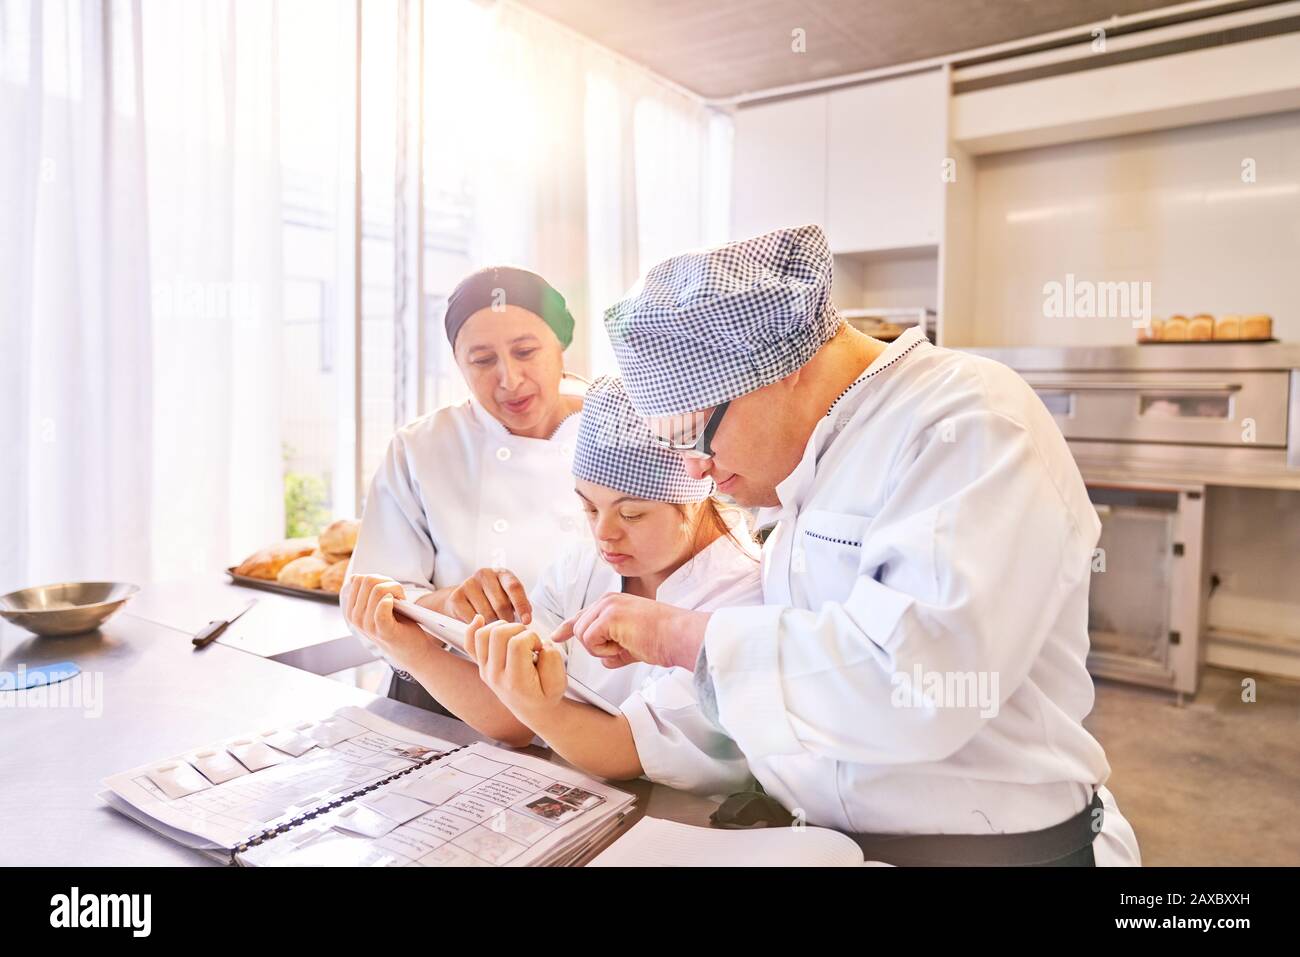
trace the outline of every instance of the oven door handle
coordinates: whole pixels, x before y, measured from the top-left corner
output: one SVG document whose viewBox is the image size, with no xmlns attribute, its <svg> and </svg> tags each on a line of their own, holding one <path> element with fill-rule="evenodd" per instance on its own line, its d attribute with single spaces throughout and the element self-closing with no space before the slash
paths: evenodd
<svg viewBox="0 0 1300 957">
<path fill-rule="evenodd" d="M 1114 391 L 1152 393 L 1179 393 L 1196 392 L 1213 393 L 1236 392 L 1242 389 L 1241 383 L 1225 382 L 1165 382 L 1142 384 L 1127 382 L 1079 382 L 1064 380 L 1036 380 L 1025 378 L 1034 390 L 1059 392 Z"/>
</svg>

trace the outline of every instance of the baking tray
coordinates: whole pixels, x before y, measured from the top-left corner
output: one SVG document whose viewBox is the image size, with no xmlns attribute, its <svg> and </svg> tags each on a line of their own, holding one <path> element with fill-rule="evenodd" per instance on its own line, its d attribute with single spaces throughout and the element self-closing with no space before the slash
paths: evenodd
<svg viewBox="0 0 1300 957">
<path fill-rule="evenodd" d="M 306 599 L 338 605 L 339 601 L 339 595 L 318 589 L 309 589 L 283 584 L 273 581 L 240 575 L 235 572 L 236 566 L 230 566 L 225 571 L 233 582 L 239 585 Z"/>
</svg>

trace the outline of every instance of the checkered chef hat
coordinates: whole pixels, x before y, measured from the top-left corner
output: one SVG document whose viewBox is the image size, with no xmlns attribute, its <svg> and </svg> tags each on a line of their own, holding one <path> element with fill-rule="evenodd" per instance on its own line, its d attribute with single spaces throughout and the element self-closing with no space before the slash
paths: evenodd
<svg viewBox="0 0 1300 957">
<path fill-rule="evenodd" d="M 636 409 L 645 417 L 677 415 L 705 409 L 748 393 L 787 376 L 802 367 L 835 333 L 841 321 L 830 301 L 832 262 L 825 234 L 818 225 L 805 225 L 671 258 L 651 268 L 637 288 L 605 312 L 605 322 L 626 388 Z"/>
<path fill-rule="evenodd" d="M 673 503 L 698 502 L 710 496 L 715 488 L 712 478 L 695 480 L 686 471 L 681 457 L 657 444 L 642 418 L 633 407 L 619 378 L 604 376 L 595 381 L 585 395 L 575 450 L 573 473 L 577 478 L 593 482 L 642 499 Z"/>
</svg>

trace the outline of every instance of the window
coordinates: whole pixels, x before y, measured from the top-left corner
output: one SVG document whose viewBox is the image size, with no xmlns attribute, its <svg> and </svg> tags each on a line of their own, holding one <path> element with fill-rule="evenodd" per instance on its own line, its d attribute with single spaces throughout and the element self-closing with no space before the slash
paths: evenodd
<svg viewBox="0 0 1300 957">
<path fill-rule="evenodd" d="M 346 342 L 354 321 L 350 294 L 352 178 L 348 177 L 346 160 L 353 147 L 353 71 L 339 66 L 355 62 L 355 22 L 351 3 L 334 0 L 281 0 L 279 7 L 279 126 L 281 157 L 283 280 L 281 427 L 284 460 L 285 534 L 289 537 L 314 534 L 335 515 L 352 515 L 350 408 L 352 374 Z"/>
</svg>

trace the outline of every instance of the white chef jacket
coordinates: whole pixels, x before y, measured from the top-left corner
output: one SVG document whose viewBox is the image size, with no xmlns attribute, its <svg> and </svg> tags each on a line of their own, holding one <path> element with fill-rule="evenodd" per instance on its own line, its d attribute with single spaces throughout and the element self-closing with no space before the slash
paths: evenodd
<svg viewBox="0 0 1300 957">
<path fill-rule="evenodd" d="M 430 591 L 459 584 L 481 567 L 505 568 L 516 574 L 527 591 L 532 588 L 543 569 L 570 543 L 586 540 L 587 534 L 571 470 L 580 414 L 567 417 L 548 440 L 513 435 L 473 398 L 418 419 L 396 432 L 371 483 L 348 573 L 385 575 L 402 583 L 408 599 L 414 601 Z"/>
<path fill-rule="evenodd" d="M 654 666 L 640 663 L 610 670 L 575 640 L 559 645 L 566 653 L 566 670 L 607 700 L 617 704 L 629 723 L 644 773 L 650 780 L 708 796 L 723 796 L 752 786 L 752 779 L 744 757 L 733 741 L 700 711 L 691 672 L 683 668 Z M 694 611 L 756 604 L 762 601 L 759 553 L 742 518 L 733 528 L 741 545 L 726 536 L 717 539 L 665 579 L 656 592 L 656 600 Z M 544 636 L 605 594 L 622 592 L 622 577 L 599 557 L 591 542 L 571 548 L 543 574 L 537 590 L 531 594 L 537 631 Z"/>
<path fill-rule="evenodd" d="M 795 470 L 776 488 L 780 506 L 759 511 L 758 527 L 776 523 L 762 551 L 764 606 L 721 610 L 712 615 L 703 646 L 720 723 L 739 745 L 764 789 L 812 824 L 874 834 L 1022 832 L 1055 825 L 1082 810 L 1110 773 L 1103 749 L 1081 724 L 1095 700 L 1086 666 L 1089 567 L 1101 526 L 1065 440 L 1041 401 L 1018 375 L 995 361 L 934 347 L 912 329 L 887 348 L 819 421 Z M 1101 787 L 1106 816 L 1093 850 L 1098 864 L 1139 864 L 1136 839 L 1109 792 Z M 964 703 L 956 685 L 937 706 L 907 692 L 919 670 L 923 682 L 971 677 Z M 979 700 L 979 675 L 995 708 L 952 706 Z"/>
</svg>

